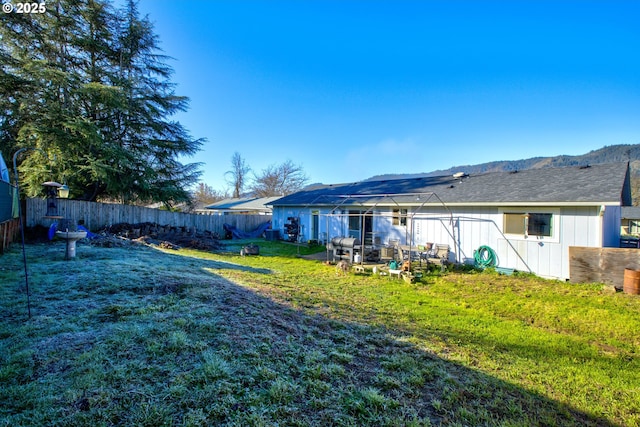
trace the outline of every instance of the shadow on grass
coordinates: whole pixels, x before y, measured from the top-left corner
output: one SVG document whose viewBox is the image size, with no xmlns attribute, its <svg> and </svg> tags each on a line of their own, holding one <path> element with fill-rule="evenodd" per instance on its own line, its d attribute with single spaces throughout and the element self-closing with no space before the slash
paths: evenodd
<svg viewBox="0 0 640 427">
<path fill-rule="evenodd" d="M 45 424 L 84 425 L 91 423 L 118 425 L 372 425 L 536 425 L 615 426 L 609 420 L 595 417 L 488 375 L 444 359 L 408 341 L 397 331 L 336 318 L 329 305 L 318 304 L 312 309 L 298 309 L 216 275 L 216 268 L 268 274 L 268 270 L 150 250 L 124 251 L 134 259 L 117 259 L 123 253 L 104 254 L 113 249 L 97 249 L 66 265 L 51 260 L 42 269 L 34 268 L 34 298 L 38 299 L 33 320 L 19 325 L 5 317 L 0 322 L 0 425 Z M 146 288 L 147 293 L 133 292 L 140 297 L 132 299 L 127 288 L 149 280 L 159 284 L 182 279 L 180 289 L 156 292 L 158 286 Z M 87 291 L 88 276 L 81 276 L 90 268 L 101 277 Z M 105 318 L 105 309 L 122 307 L 120 314 Z M 6 297 L 0 299 L 3 313 L 8 309 Z M 58 271 L 51 277 L 46 274 L 47 266 Z M 130 270 L 121 276 L 117 268 Z M 68 310 L 71 299 L 76 309 Z"/>
<path fill-rule="evenodd" d="M 236 263 L 216 260 L 208 260 L 183 253 L 179 254 L 172 249 L 163 249 L 153 246 L 149 246 L 133 243 L 128 246 L 116 248 L 108 248 L 119 251 L 123 254 L 135 254 L 131 257 L 124 258 L 130 258 L 132 262 L 141 263 L 147 263 L 149 266 L 158 268 L 162 267 L 164 263 L 159 263 L 157 259 L 157 254 L 162 253 L 174 257 L 174 262 L 181 264 L 187 265 L 191 262 L 197 262 L 199 268 L 205 268 L 219 270 L 235 270 L 263 274 L 269 274 L 273 272 L 269 269 L 255 268 Z M 86 244 L 78 244 L 77 259 L 65 262 L 86 262 L 103 259 L 103 260 L 112 259 L 112 256 L 103 256 L 100 252 L 96 252 L 94 247 Z M 59 266 L 64 267 L 64 242 L 55 241 L 45 244 L 51 248 L 47 251 L 51 254 L 51 261 L 62 262 Z"/>
<path fill-rule="evenodd" d="M 165 250 L 166 251 L 161 251 L 169 256 L 175 256 L 179 259 L 189 259 L 199 263 L 198 267 L 203 269 L 222 270 L 233 270 L 261 274 L 270 274 L 274 271 L 264 268 L 257 268 L 235 263 L 215 260 L 203 260 L 203 259 L 192 255 L 182 254 L 173 254 Z"/>
</svg>

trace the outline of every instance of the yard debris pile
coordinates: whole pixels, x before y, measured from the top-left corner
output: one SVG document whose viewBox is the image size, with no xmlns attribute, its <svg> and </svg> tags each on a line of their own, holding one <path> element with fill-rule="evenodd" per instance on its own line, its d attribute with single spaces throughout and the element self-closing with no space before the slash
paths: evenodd
<svg viewBox="0 0 640 427">
<path fill-rule="evenodd" d="M 97 236 L 89 241 L 91 245 L 105 247 L 119 247 L 134 244 L 141 244 L 152 245 L 167 249 L 172 249 L 189 248 L 203 250 L 219 250 L 225 246 L 220 242 L 218 234 L 207 231 L 201 231 L 186 227 L 164 226 L 148 222 L 135 224 L 123 223 L 115 224 L 100 231 L 95 235 Z"/>
</svg>

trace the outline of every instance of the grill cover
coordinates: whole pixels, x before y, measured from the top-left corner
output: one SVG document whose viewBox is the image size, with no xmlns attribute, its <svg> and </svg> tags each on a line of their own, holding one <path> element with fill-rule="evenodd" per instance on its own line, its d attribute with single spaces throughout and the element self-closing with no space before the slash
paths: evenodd
<svg viewBox="0 0 640 427">
<path fill-rule="evenodd" d="M 331 242 L 334 247 L 339 247 L 352 248 L 359 242 L 356 238 L 348 237 L 335 237 L 333 238 L 332 238 Z"/>
</svg>

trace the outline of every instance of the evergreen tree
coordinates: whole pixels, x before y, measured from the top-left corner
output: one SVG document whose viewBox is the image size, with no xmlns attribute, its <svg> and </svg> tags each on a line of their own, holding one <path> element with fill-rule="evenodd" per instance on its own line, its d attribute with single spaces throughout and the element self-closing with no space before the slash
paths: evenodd
<svg viewBox="0 0 640 427">
<path fill-rule="evenodd" d="M 196 182 L 200 174 L 195 164 L 183 165 L 177 161 L 177 155 L 193 155 L 199 148 L 202 141 L 193 140 L 180 124 L 165 119 L 175 113 L 186 109 L 188 99 L 174 94 L 174 85 L 169 81 L 172 71 L 165 63 L 167 58 L 159 53 L 157 37 L 153 33 L 151 23 L 146 19 L 140 19 L 135 1 L 129 0 L 119 16 L 120 23 L 118 42 L 118 86 L 124 89 L 126 107 L 118 112 L 114 140 L 118 145 L 117 150 L 126 152 L 122 159 L 131 172 L 124 187 L 120 192 L 123 196 L 166 201 L 186 200 L 188 196 L 185 188 Z"/>
<path fill-rule="evenodd" d="M 127 202 L 144 201 L 178 202 L 189 199 L 188 187 L 196 182 L 200 173 L 197 164 L 181 164 L 178 156 L 195 154 L 203 141 L 192 138 L 181 124 L 170 120 L 173 114 L 186 109 L 188 99 L 176 95 L 170 79 L 172 72 L 166 57 L 159 54 L 158 40 L 148 19 L 139 17 L 135 1 L 129 1 L 121 10 L 115 10 L 107 0 L 58 0 L 47 4 L 46 14 L 2 14 L 0 33 L 0 150 L 10 153 L 23 146 L 37 147 L 49 154 L 49 162 L 37 151 L 30 151 L 20 166 L 28 192 L 33 195 L 42 190 L 39 183 L 52 178 L 68 181 L 73 196 L 91 200 L 106 198 Z"/>
</svg>

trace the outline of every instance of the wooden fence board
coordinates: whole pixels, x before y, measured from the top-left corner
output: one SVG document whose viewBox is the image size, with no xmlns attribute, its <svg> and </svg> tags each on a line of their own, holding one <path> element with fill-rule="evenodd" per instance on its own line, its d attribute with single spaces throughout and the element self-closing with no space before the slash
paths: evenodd
<svg viewBox="0 0 640 427">
<path fill-rule="evenodd" d="M 640 249 L 614 248 L 569 247 L 570 267 L 570 281 L 574 283 L 586 283 L 595 282 L 613 285 L 617 288 L 623 288 L 624 272 L 625 268 L 636 269 L 640 270 Z"/>
<path fill-rule="evenodd" d="M 203 231 L 209 231 L 224 236 L 223 224 L 230 224 L 243 231 L 252 231 L 262 224 L 272 219 L 271 215 L 203 215 L 169 211 L 132 205 L 111 204 L 71 200 L 59 200 L 59 212 L 61 216 L 77 221 L 82 220 L 89 230 L 96 231 L 118 223 L 127 223 L 132 224 L 150 222 L 162 226 L 183 227 Z M 28 198 L 25 211 L 26 227 L 33 227 L 37 225 L 49 227 L 54 220 L 44 218 L 46 211 L 46 199 Z"/>
<path fill-rule="evenodd" d="M 19 233 L 19 219 L 13 219 L 0 223 L 0 253 L 4 253 L 8 248 L 10 244 L 16 240 Z"/>
</svg>

